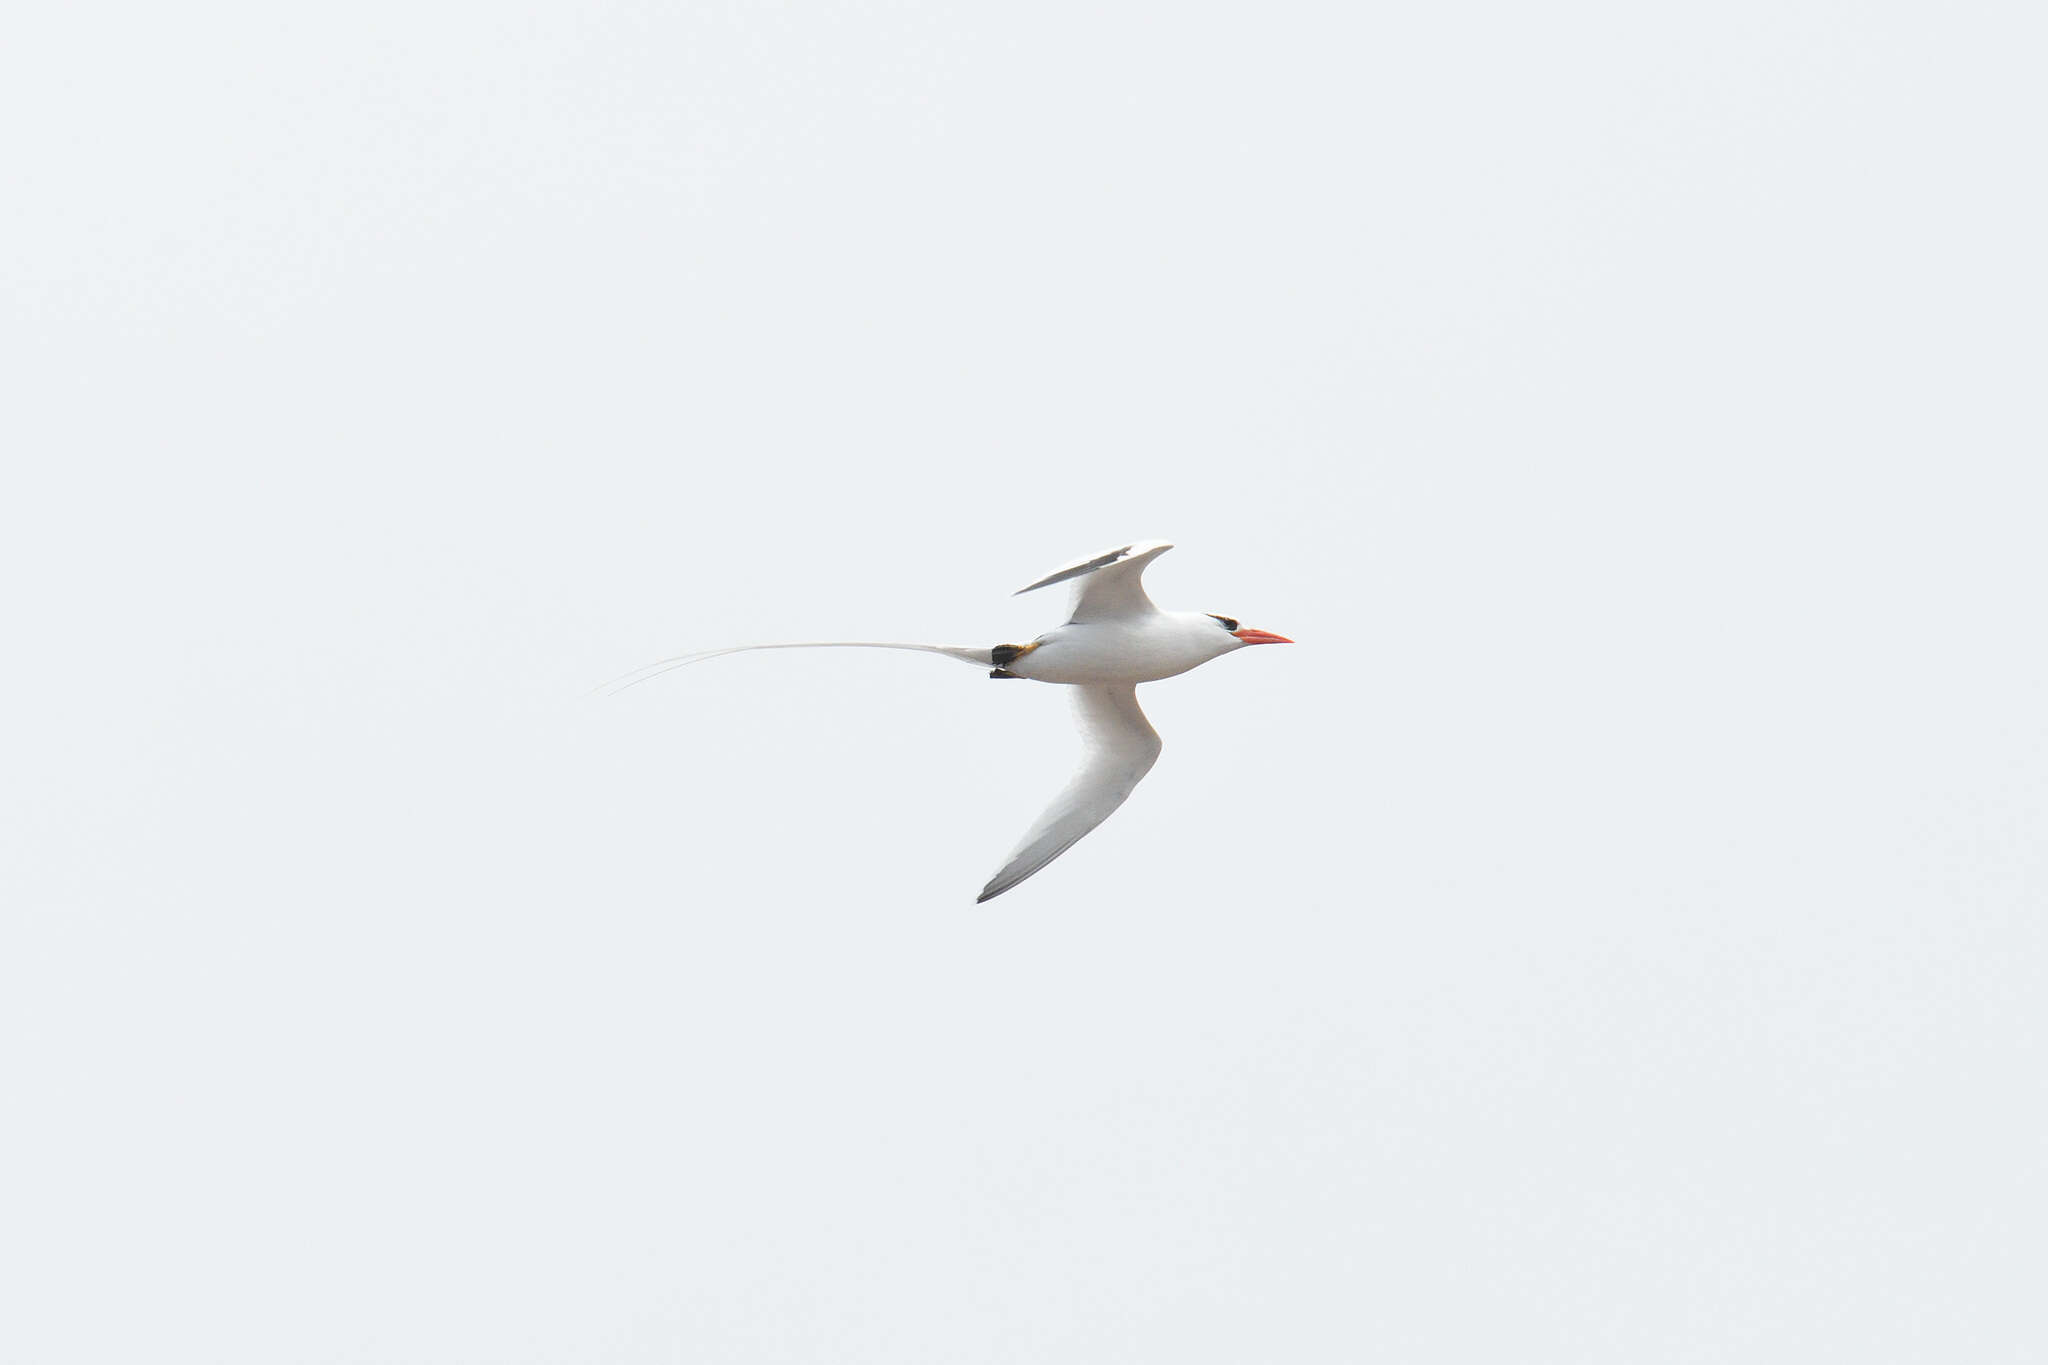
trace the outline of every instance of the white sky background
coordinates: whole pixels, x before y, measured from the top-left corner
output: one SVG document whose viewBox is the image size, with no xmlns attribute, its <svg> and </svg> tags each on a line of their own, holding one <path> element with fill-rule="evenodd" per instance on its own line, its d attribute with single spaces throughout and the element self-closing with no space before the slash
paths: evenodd
<svg viewBox="0 0 2048 1365">
<path fill-rule="evenodd" d="M 2040 50 L 2023 6 L 1772 3 L 1703 6 L 653 5 L 44 6 L 14 18 L 0 64 L 7 654 L 0 1032 L 0 1359 L 29 1362 L 1318 1362 L 2039 1361 L 2044 1164 L 2044 304 Z M 980 909 L 971 898 L 1074 761 L 1062 698 L 910 654 L 772 654 L 722 660 L 598 702 L 585 689 L 652 657 L 742 641 L 841 636 L 996 642 L 1055 625 L 1062 602 L 1007 592 L 1076 554 L 1156 535 L 1153 595 L 1297 637 L 1145 690 L 1166 753 L 1124 811 L 1034 881 Z"/>
</svg>

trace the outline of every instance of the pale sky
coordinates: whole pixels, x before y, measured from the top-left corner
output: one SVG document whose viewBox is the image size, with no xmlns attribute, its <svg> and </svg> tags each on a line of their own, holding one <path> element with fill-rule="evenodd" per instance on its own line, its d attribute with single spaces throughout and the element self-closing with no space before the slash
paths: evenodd
<svg viewBox="0 0 2048 1365">
<path fill-rule="evenodd" d="M 0 898 L 0 1360 L 90 1365 L 918 1365 L 2041 1361 L 2048 1070 L 2048 648 L 2039 35 L 2023 5 L 965 5 L 889 4 L 32 5 L 0 51 L 5 637 Z M 1125 809 L 1046 872 L 986 907 L 972 898 L 1076 760 L 1059 691 L 905 653 L 745 654 L 599 700 L 590 687 L 664 654 L 779 638 L 1019 639 L 1060 621 L 1060 595 L 1008 593 L 1075 556 L 1145 537 L 1177 542 L 1147 575 L 1162 607 L 1223 613 L 1296 638 L 1143 690 L 1166 751 Z"/>
</svg>

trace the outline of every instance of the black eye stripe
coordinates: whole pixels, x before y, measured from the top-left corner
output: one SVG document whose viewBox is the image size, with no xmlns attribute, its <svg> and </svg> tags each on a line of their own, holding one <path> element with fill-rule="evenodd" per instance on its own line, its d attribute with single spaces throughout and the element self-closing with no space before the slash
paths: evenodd
<svg viewBox="0 0 2048 1365">
<path fill-rule="evenodd" d="M 1211 617 L 1223 625 L 1226 630 L 1234 632 L 1240 628 L 1237 620 L 1212 613 L 1208 613 Z"/>
</svg>

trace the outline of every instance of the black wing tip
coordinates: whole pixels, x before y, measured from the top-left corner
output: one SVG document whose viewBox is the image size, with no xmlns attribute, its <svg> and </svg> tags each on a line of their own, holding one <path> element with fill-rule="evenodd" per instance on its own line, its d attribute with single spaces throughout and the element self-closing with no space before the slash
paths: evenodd
<svg viewBox="0 0 2048 1365">
<path fill-rule="evenodd" d="M 1027 878 L 1015 878 L 1007 879 L 1000 874 L 985 885 L 974 902 L 979 905 L 1004 894 L 1018 885 Z"/>
</svg>

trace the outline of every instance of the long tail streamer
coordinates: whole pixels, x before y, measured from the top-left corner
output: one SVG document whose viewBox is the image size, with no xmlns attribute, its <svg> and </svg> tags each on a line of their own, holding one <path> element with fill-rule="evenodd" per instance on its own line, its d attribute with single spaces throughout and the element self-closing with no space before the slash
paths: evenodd
<svg viewBox="0 0 2048 1365">
<path fill-rule="evenodd" d="M 734 646 L 693 653 L 657 661 L 639 668 L 592 689 L 591 694 L 615 695 L 674 669 L 722 656 L 748 651 L 805 648 L 872 648 L 906 650 L 938 654 L 984 669 L 992 667 L 991 650 L 984 648 L 900 642 L 795 642 Z"/>
</svg>

